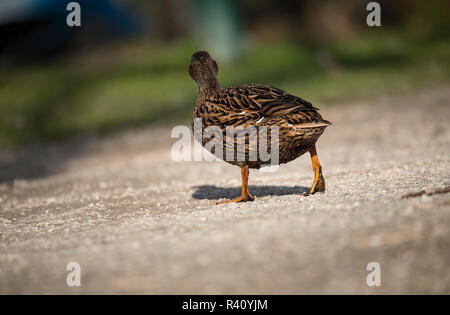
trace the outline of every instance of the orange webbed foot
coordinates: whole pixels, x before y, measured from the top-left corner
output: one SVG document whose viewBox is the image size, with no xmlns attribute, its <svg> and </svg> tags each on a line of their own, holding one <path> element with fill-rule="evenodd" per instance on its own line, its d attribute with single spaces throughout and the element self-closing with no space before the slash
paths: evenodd
<svg viewBox="0 0 450 315">
<path fill-rule="evenodd" d="M 237 203 L 241 202 L 254 201 L 254 197 L 249 193 L 248 194 L 242 195 L 238 198 L 233 199 L 224 201 L 223 202 L 219 202 L 217 203 L 218 205 L 232 203 Z"/>
<path fill-rule="evenodd" d="M 318 159 L 316 150 L 315 146 L 313 146 L 310 151 L 313 169 L 315 174 L 314 181 L 312 186 L 310 190 L 307 192 L 302 193 L 303 196 L 308 196 L 317 192 L 325 192 L 325 180 L 322 174 L 322 169 Z"/>
</svg>

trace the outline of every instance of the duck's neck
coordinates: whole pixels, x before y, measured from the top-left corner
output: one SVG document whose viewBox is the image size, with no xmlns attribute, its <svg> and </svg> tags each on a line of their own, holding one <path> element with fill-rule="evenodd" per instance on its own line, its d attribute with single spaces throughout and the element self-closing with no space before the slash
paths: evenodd
<svg viewBox="0 0 450 315">
<path fill-rule="evenodd" d="M 199 92 L 199 96 L 201 97 L 205 97 L 209 95 L 214 94 L 222 90 L 222 88 L 219 83 L 217 78 L 216 77 L 212 77 L 207 79 L 206 81 L 199 84 L 198 83 Z"/>
</svg>

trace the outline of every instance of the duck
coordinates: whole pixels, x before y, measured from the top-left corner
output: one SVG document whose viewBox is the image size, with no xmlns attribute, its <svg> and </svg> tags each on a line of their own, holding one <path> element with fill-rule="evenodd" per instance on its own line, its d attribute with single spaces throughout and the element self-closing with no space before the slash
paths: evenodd
<svg viewBox="0 0 450 315">
<path fill-rule="evenodd" d="M 271 153 L 277 151 L 277 159 L 278 165 L 290 162 L 309 151 L 314 175 L 313 183 L 310 189 L 301 195 L 306 196 L 325 191 L 325 181 L 316 148 L 316 142 L 330 124 L 332 123 L 322 118 L 318 108 L 313 106 L 310 102 L 269 85 L 259 84 L 244 84 L 223 89 L 218 80 L 218 64 L 207 51 L 198 51 L 192 55 L 189 67 L 189 75 L 198 85 L 198 97 L 193 110 L 191 126 L 195 138 L 206 149 L 216 157 L 241 168 L 242 187 L 240 196 L 234 199 L 223 201 L 218 204 L 252 201 L 255 199 L 249 191 L 248 181 L 250 169 L 258 169 L 269 164 L 267 159 L 263 159 L 257 148 L 266 140 L 265 146 Z M 240 142 L 240 148 L 238 137 L 233 137 L 230 141 L 230 135 L 226 132 L 231 128 L 238 130 L 257 130 L 256 146 L 250 139 L 250 132 L 244 134 L 245 141 Z M 264 137 L 260 131 L 264 128 L 277 129 L 276 137 L 266 132 Z M 212 128 L 219 133 L 210 139 L 203 134 Z M 211 146 L 211 139 L 215 139 L 215 143 Z M 241 158 L 236 158 L 241 151 Z M 227 155 L 231 150 L 232 154 Z"/>
</svg>

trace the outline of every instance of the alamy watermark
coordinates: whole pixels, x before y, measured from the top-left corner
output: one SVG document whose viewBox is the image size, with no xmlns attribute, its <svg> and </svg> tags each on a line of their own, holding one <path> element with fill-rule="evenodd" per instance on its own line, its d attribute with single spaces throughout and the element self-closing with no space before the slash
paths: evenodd
<svg viewBox="0 0 450 315">
<path fill-rule="evenodd" d="M 79 3 L 77 2 L 69 2 L 66 7 L 66 10 L 71 12 L 67 14 L 66 21 L 66 22 L 69 27 L 73 27 L 76 26 L 80 27 L 81 25 L 81 8 Z"/>
<path fill-rule="evenodd" d="M 193 133 L 194 137 L 197 141 L 193 141 L 191 131 L 189 127 L 180 125 L 173 128 L 171 138 L 179 138 L 173 145 L 171 151 L 171 156 L 174 161 L 209 161 L 224 160 L 228 162 L 238 162 L 249 163 L 258 161 L 264 166 L 270 166 L 266 171 L 276 169 L 279 163 L 279 126 L 247 126 L 247 128 L 228 126 L 224 130 L 217 126 L 209 126 L 202 129 L 202 118 L 195 118 L 193 122 Z M 207 149 L 203 150 L 202 146 Z"/>
<path fill-rule="evenodd" d="M 379 263 L 377 262 L 369 262 L 367 265 L 366 270 L 371 272 L 367 275 L 366 279 L 366 283 L 369 287 L 380 286 L 381 286 L 381 267 Z"/>
<path fill-rule="evenodd" d="M 366 20 L 367 25 L 371 27 L 376 26 L 381 26 L 381 8 L 379 3 L 377 2 L 369 2 L 366 7 L 366 11 L 372 11 L 367 15 Z"/>
<path fill-rule="evenodd" d="M 71 262 L 67 264 L 66 269 L 66 270 L 71 272 L 66 276 L 66 284 L 70 287 L 78 286 L 79 288 L 81 285 L 81 267 L 79 263 L 77 262 Z"/>
</svg>

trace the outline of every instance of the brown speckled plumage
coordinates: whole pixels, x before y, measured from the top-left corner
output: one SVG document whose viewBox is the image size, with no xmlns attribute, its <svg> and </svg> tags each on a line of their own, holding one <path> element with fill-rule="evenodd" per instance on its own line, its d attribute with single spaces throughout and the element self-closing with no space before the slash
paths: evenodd
<svg viewBox="0 0 450 315">
<path fill-rule="evenodd" d="M 318 109 L 303 99 L 271 86 L 259 84 L 248 84 L 222 89 L 217 79 L 218 67 L 216 63 L 207 52 L 197 52 L 192 57 L 189 72 L 191 76 L 197 83 L 199 87 L 199 94 L 192 117 L 192 127 L 194 127 L 194 118 L 202 118 L 202 133 L 208 126 L 216 126 L 222 131 L 223 139 L 226 140 L 226 127 L 231 126 L 238 128 L 247 128 L 253 126 L 258 130 L 262 126 L 279 128 L 279 163 L 286 163 L 293 160 L 309 151 L 312 157 L 315 152 L 315 143 L 330 123 L 319 114 Z M 242 168 L 260 168 L 265 162 L 258 157 L 256 161 L 252 161 L 249 157 L 253 149 L 257 151 L 255 146 L 250 145 L 247 135 L 244 161 L 237 161 L 235 154 L 233 159 L 225 159 L 225 153 L 227 149 L 224 142 L 223 156 L 219 156 L 215 151 L 211 152 L 228 163 L 236 165 Z M 325 190 L 325 183 L 319 169 L 318 175 L 311 193 L 317 191 L 315 186 L 322 186 Z M 203 147 L 210 139 L 201 138 L 199 134 L 195 134 L 196 139 L 201 140 Z M 269 140 L 268 147 L 270 150 L 270 129 L 268 130 Z M 234 150 L 236 154 L 236 138 L 234 141 L 235 146 Z M 263 140 L 258 137 L 258 143 Z M 246 200 L 233 200 L 237 201 L 248 201 Z M 316 167 L 320 169 L 320 164 Z M 317 185 L 317 181 L 322 182 Z"/>
</svg>

